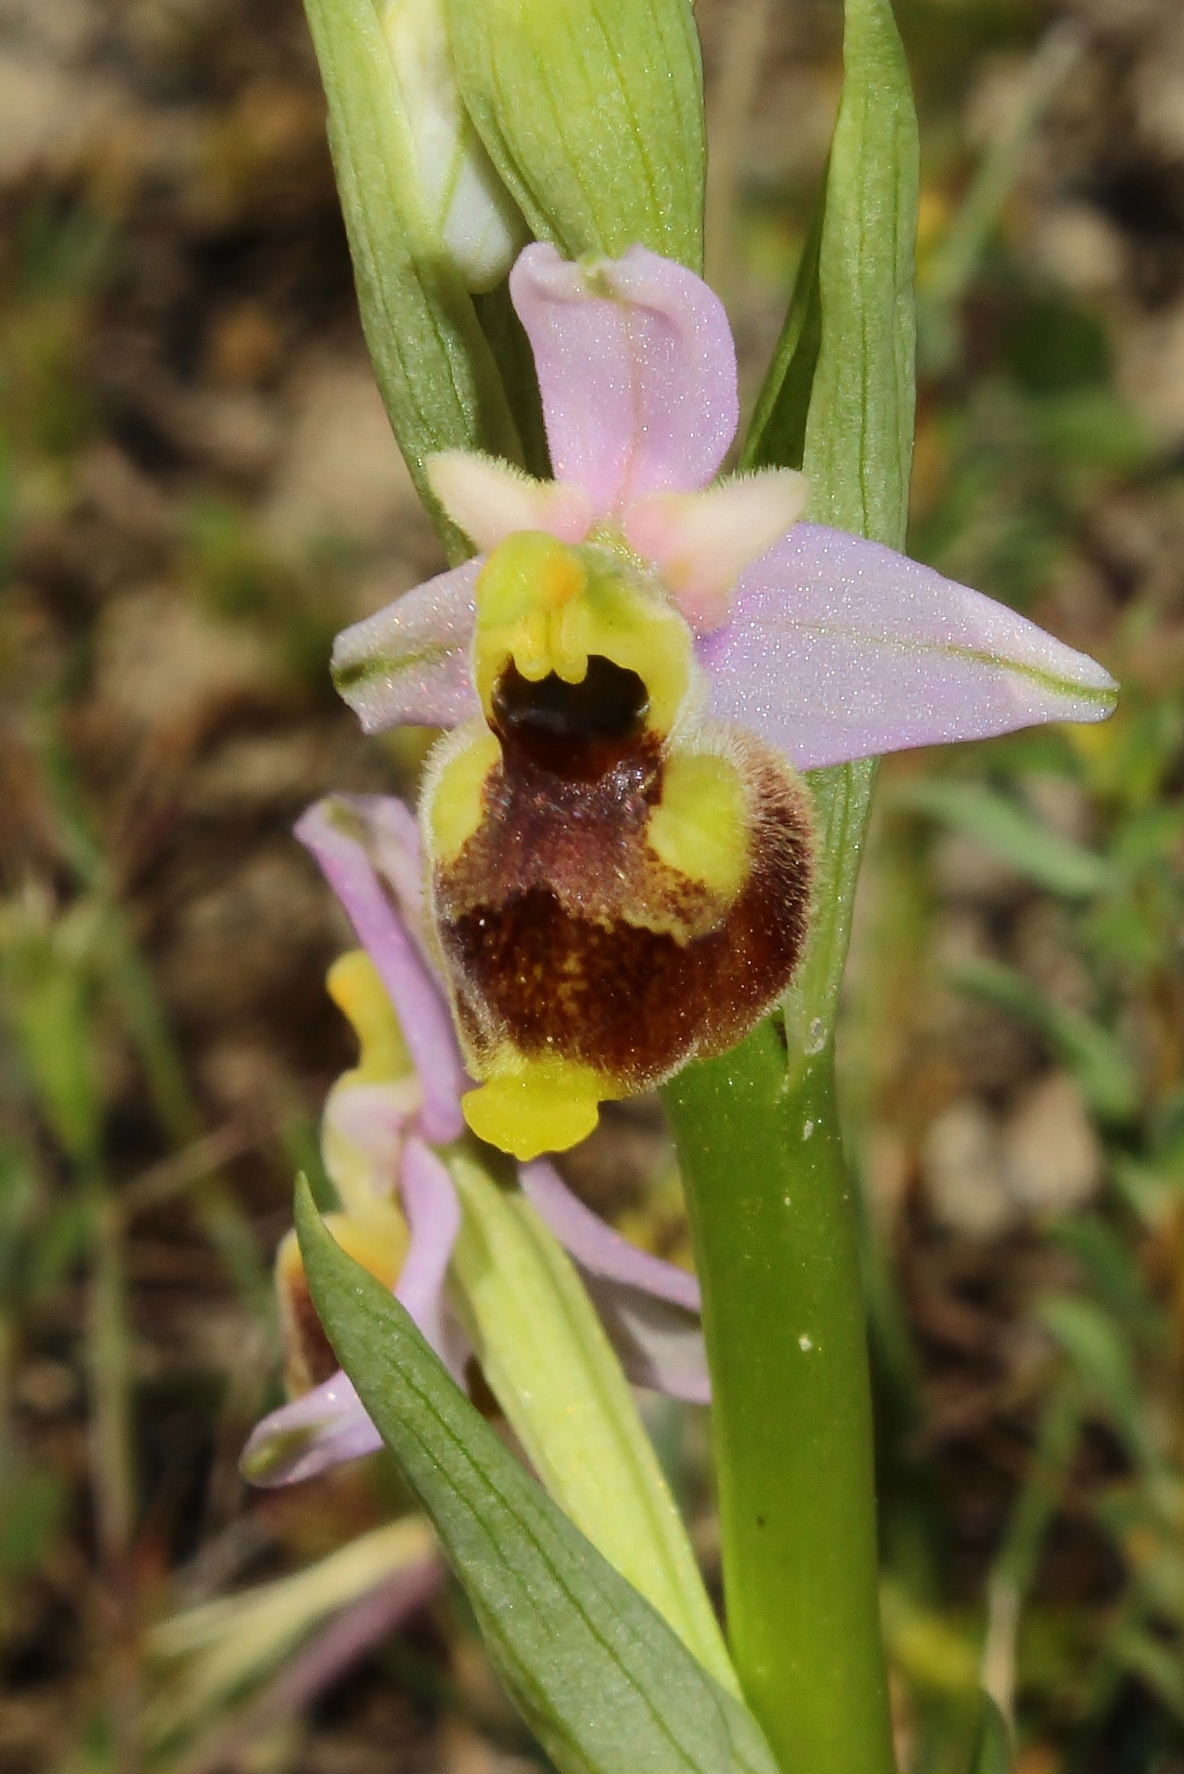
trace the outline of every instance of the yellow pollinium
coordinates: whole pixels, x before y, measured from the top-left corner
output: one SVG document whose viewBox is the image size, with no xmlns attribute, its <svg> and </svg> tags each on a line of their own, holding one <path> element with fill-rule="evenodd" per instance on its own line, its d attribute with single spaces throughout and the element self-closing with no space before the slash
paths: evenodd
<svg viewBox="0 0 1184 1774">
<path fill-rule="evenodd" d="M 524 1162 L 545 1152 L 566 1150 L 590 1134 L 596 1126 L 600 1101 L 617 1094 L 610 1079 L 592 1067 L 559 1057 L 527 1058 L 514 1054 L 513 1070 L 501 1071 L 461 1100 L 468 1127 L 480 1138 Z"/>
<path fill-rule="evenodd" d="M 536 683 L 552 673 L 572 685 L 584 681 L 591 656 L 604 657 L 641 678 L 650 696 L 646 727 L 661 736 L 669 733 L 687 699 L 696 674 L 692 636 L 683 618 L 638 572 L 626 558 L 603 546 L 571 547 L 540 531 L 515 533 L 490 554 L 476 586 L 475 682 L 487 720 L 493 719 L 493 695 L 500 676 L 511 660 L 526 680 Z"/>
<path fill-rule="evenodd" d="M 338 1088 L 343 1083 L 372 1083 L 398 1080 L 412 1070 L 412 1064 L 393 1005 L 376 967 L 366 951 L 359 949 L 344 953 L 329 969 L 325 983 L 330 996 L 349 1021 L 359 1042 L 360 1053 L 357 1065 L 338 1081 Z"/>
</svg>

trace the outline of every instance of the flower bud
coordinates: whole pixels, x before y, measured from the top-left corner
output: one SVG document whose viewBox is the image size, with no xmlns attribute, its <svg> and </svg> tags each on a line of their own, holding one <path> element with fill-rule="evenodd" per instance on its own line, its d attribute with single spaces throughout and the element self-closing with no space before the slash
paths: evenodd
<svg viewBox="0 0 1184 1774">
<path fill-rule="evenodd" d="M 396 102 L 405 121 L 416 177 L 416 194 L 430 228 L 472 292 L 489 290 L 508 273 L 511 263 L 527 237 L 524 220 L 493 167 L 462 104 L 458 89 L 440 0 L 389 0 L 380 9 L 380 20 L 392 59 Z"/>
<path fill-rule="evenodd" d="M 471 290 L 496 281 L 514 253 L 514 213 L 465 121 L 450 73 L 437 0 L 392 0 L 385 28 L 375 0 L 304 0 L 328 104 L 328 134 L 354 268 L 362 324 L 391 424 L 413 476 L 449 547 L 459 559 L 467 550 L 454 528 L 443 520 L 423 473 L 424 458 L 444 448 L 473 448 L 520 460 L 521 443 L 500 374 L 473 305 Z"/>
<path fill-rule="evenodd" d="M 696 269 L 701 265 L 705 148 L 700 51 L 689 0 L 542 0 L 446 0 L 449 32 L 461 95 L 502 178 L 539 239 L 555 241 L 572 259 L 590 251 L 618 255 L 638 243 Z"/>
</svg>

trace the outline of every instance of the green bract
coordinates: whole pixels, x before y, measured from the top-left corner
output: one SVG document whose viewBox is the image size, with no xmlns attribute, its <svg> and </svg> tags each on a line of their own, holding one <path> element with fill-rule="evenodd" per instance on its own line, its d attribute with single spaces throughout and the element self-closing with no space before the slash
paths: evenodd
<svg viewBox="0 0 1184 1774">
<path fill-rule="evenodd" d="M 329 138 L 354 267 L 362 323 L 392 427 L 428 509 L 438 512 L 422 472 L 424 456 L 446 447 L 478 448 L 521 460 L 519 440 L 497 365 L 477 318 L 469 286 L 490 281 L 513 250 L 513 208 L 470 139 L 460 109 L 449 114 L 445 56 L 437 21 L 390 8 L 386 29 L 373 0 L 305 0 L 327 99 Z M 457 559 L 468 551 L 456 532 L 441 524 Z M 419 62 L 399 77 L 391 49 Z M 420 163 L 433 157 L 433 183 L 425 185 Z M 403 94 L 415 91 L 410 107 Z"/>
<path fill-rule="evenodd" d="M 615 256 L 637 243 L 699 270 L 702 260 L 702 217 L 705 146 L 699 45 L 689 0 L 608 0 L 595 8 L 583 0 L 447 0 L 449 30 L 461 93 L 491 158 L 539 238 L 553 241 L 571 258 L 591 250 Z"/>
<path fill-rule="evenodd" d="M 306 1184 L 298 1188 L 295 1215 L 312 1294 L 323 1325 L 410 1487 L 423 1504 L 465 1588 L 492 1655 L 529 1725 L 560 1774 L 773 1774 L 776 1767 L 752 1715 L 714 1680 L 652 1607 L 608 1564 L 526 1472 L 453 1382 L 391 1293 L 341 1251 L 318 1217 Z"/>
</svg>

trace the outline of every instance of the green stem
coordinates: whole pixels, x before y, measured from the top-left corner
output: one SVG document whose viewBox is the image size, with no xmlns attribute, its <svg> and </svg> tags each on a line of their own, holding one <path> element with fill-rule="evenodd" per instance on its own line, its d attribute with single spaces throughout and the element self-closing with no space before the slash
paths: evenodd
<svg viewBox="0 0 1184 1774">
<path fill-rule="evenodd" d="M 803 1055 L 789 1088 L 780 1025 L 769 1021 L 734 1052 L 685 1073 L 667 1091 L 686 1182 L 704 1297 L 704 1320 L 711 1368 L 729 1634 L 745 1693 L 782 1765 L 809 1774 L 894 1774 L 893 1756 L 878 1608 L 871 1408 L 854 1205 L 843 1163 L 834 1105 L 831 1051 Z"/>
<path fill-rule="evenodd" d="M 878 1605 L 872 1421 L 856 1205 L 843 1162 L 834 1105 L 833 1032 L 858 867 L 874 779 L 874 764 L 862 762 L 814 773 L 817 871 L 811 941 L 783 1011 L 729 1056 L 689 1069 L 666 1090 L 686 1185 L 704 1299 L 704 1321 L 712 1380 L 729 1630 L 740 1682 L 784 1767 L 796 1774 L 892 1774 L 895 1767 Z M 890 0 L 844 0 L 844 84 L 818 218 L 743 460 L 803 468 L 811 484 L 810 517 L 899 548 L 904 540 L 914 418 L 913 254 L 918 188 L 917 130 L 908 77 Z"/>
</svg>

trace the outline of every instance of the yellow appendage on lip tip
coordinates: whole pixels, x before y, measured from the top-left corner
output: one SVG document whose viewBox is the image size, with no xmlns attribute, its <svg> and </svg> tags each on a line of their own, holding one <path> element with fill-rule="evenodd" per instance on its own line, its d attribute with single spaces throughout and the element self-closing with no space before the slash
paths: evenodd
<svg viewBox="0 0 1184 1774">
<path fill-rule="evenodd" d="M 498 1074 L 461 1099 L 463 1112 L 470 1129 L 481 1139 L 524 1162 L 546 1152 L 568 1150 L 592 1132 L 597 1124 L 600 1101 L 613 1093 L 608 1079 L 591 1067 L 557 1057 L 526 1060 L 520 1070 Z"/>
</svg>

